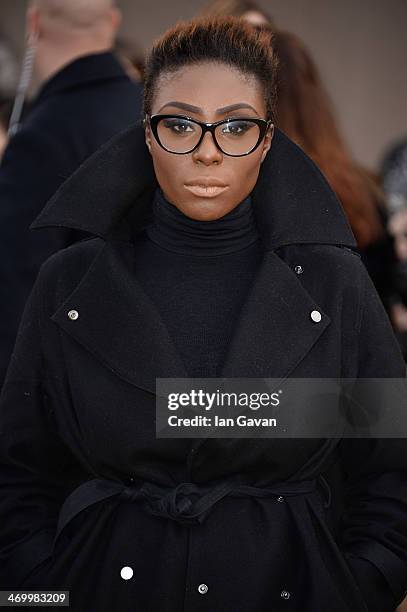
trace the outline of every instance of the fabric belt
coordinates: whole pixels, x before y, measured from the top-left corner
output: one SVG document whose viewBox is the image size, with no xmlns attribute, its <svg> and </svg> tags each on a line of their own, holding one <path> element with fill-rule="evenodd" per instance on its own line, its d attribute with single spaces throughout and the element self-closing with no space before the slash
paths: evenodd
<svg viewBox="0 0 407 612">
<path fill-rule="evenodd" d="M 243 484 L 240 476 L 234 476 L 217 481 L 213 484 L 200 485 L 190 482 L 183 482 L 174 487 L 170 487 L 141 480 L 130 484 L 103 478 L 96 478 L 85 482 L 78 486 L 65 500 L 60 510 L 54 545 L 63 528 L 78 514 L 83 510 L 100 501 L 116 496 L 123 501 L 143 501 L 146 505 L 147 510 L 152 514 L 174 520 L 184 524 L 201 524 L 217 502 L 226 496 L 241 497 L 251 496 L 258 497 L 277 496 L 278 501 L 284 501 L 284 497 L 309 493 L 317 489 L 319 478 L 329 492 L 329 487 L 322 475 L 317 478 L 293 482 L 276 483 L 264 488 Z M 328 502 L 327 507 L 331 501 L 329 493 Z"/>
</svg>

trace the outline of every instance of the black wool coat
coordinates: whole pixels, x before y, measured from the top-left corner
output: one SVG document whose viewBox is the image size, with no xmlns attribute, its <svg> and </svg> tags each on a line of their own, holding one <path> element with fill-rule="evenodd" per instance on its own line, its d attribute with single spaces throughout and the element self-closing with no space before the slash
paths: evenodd
<svg viewBox="0 0 407 612">
<path fill-rule="evenodd" d="M 30 232 L 29 226 L 61 184 L 78 168 L 81 163 L 112 137 L 140 119 L 142 90 L 140 84 L 132 82 L 114 55 L 108 51 L 80 57 L 69 63 L 45 82 L 30 107 L 18 132 L 10 140 L 0 166 L 0 283 L 2 295 L 0 302 L 0 388 L 3 383 L 23 309 L 41 265 L 52 253 L 82 238 L 84 234 L 71 228 L 54 228 L 40 232 Z"/>
<path fill-rule="evenodd" d="M 53 197 L 30 228 L 67 227 L 87 231 L 93 235 L 50 256 L 42 266 L 25 309 L 0 401 L 0 551 L 2 588 L 70 589 L 70 608 L 76 612 L 225 612 L 327 612 L 391 612 L 407 589 L 407 441 L 402 438 L 193 439 L 157 439 L 155 432 L 155 377 L 189 377 L 159 313 L 134 277 L 134 242 L 151 215 L 151 198 L 157 184 L 140 123 L 113 139 L 82 165 Z M 225 377 L 277 378 L 406 377 L 405 365 L 384 308 L 355 248 L 356 244 L 341 207 L 315 164 L 278 129 L 252 193 L 252 201 L 265 252 L 235 327 L 221 375 Z M 247 485 L 272 491 L 268 496 L 232 495 L 236 475 Z M 329 492 L 334 502 L 341 485 L 344 499 L 337 527 L 332 519 Z M 339 465 L 332 480 L 320 477 Z M 310 312 L 319 310 L 322 320 L 313 322 Z"/>
</svg>

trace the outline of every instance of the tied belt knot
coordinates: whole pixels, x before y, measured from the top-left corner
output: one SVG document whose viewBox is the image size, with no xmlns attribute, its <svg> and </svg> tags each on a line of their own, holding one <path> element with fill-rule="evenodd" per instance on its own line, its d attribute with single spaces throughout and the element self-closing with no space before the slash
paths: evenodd
<svg viewBox="0 0 407 612">
<path fill-rule="evenodd" d="M 96 478 L 86 481 L 77 487 L 65 500 L 60 510 L 54 544 L 64 527 L 82 511 L 96 503 L 116 496 L 119 500 L 133 502 L 140 501 L 144 503 L 151 514 L 171 519 L 184 524 L 199 524 L 203 522 L 215 504 L 225 496 L 242 497 L 252 496 L 259 497 L 276 496 L 278 501 L 284 501 L 286 497 L 310 493 L 316 489 L 320 481 L 323 486 L 328 500 L 323 506 L 328 507 L 330 503 L 330 489 L 328 484 L 321 474 L 317 478 L 300 481 L 287 481 L 283 483 L 274 483 L 266 487 L 261 487 L 243 484 L 241 476 L 237 475 L 203 485 L 190 482 L 183 482 L 174 487 L 133 479 L 126 483 L 104 478 Z"/>
<path fill-rule="evenodd" d="M 144 484 L 139 488 L 132 486 L 128 486 L 124 488 L 120 495 L 121 499 L 129 501 L 135 501 L 141 498 L 145 500 L 151 513 L 160 516 L 171 518 L 180 522 L 187 523 L 202 522 L 206 506 L 209 510 L 208 502 L 212 502 L 212 496 L 202 497 L 199 499 L 202 494 L 202 488 L 193 483 L 188 482 L 184 482 L 168 490 L 164 487 L 152 483 Z"/>
</svg>

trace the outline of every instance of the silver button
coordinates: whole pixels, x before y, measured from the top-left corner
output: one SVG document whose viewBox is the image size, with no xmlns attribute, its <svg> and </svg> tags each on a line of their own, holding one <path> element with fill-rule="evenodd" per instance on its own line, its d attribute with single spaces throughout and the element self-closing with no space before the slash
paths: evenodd
<svg viewBox="0 0 407 612">
<path fill-rule="evenodd" d="M 284 590 L 280 594 L 283 599 L 289 599 L 290 595 L 290 593 L 288 591 Z"/>
<path fill-rule="evenodd" d="M 121 570 L 120 573 L 121 577 L 125 580 L 128 580 L 132 578 L 133 574 L 133 570 L 132 568 L 128 566 L 124 566 Z"/>
<path fill-rule="evenodd" d="M 208 587 L 207 585 L 202 583 L 202 584 L 199 585 L 198 588 L 199 593 L 203 594 L 207 593 L 208 589 Z"/>
<path fill-rule="evenodd" d="M 79 314 L 77 310 L 70 310 L 68 313 L 68 317 L 72 320 L 76 320 L 79 316 Z"/>
<path fill-rule="evenodd" d="M 299 274 L 303 273 L 303 269 L 301 265 L 296 265 L 294 269 L 297 274 Z"/>
<path fill-rule="evenodd" d="M 313 310 L 310 315 L 312 320 L 315 322 L 320 322 L 322 318 L 321 314 L 319 311 L 315 310 Z"/>
<path fill-rule="evenodd" d="M 279 496 L 277 499 L 278 502 L 284 502 L 284 498 L 283 496 Z"/>
</svg>

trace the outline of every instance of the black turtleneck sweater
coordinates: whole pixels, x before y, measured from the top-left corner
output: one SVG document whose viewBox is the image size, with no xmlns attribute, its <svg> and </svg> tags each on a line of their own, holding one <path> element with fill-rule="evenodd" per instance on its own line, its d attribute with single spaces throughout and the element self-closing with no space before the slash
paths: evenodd
<svg viewBox="0 0 407 612">
<path fill-rule="evenodd" d="M 262 257 L 262 249 L 249 196 L 230 212 L 219 219 L 211 221 L 198 221 L 190 218 L 165 199 L 161 189 L 157 188 L 153 201 L 151 222 L 135 240 L 135 273 L 138 281 L 157 308 L 180 355 L 189 377 L 218 377 L 240 310 Z"/>
</svg>

